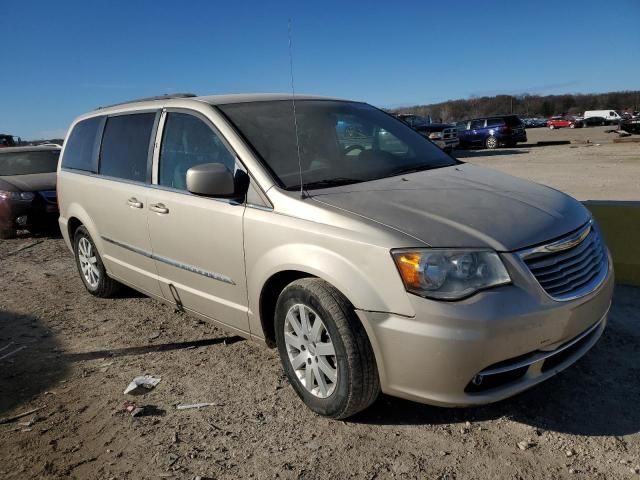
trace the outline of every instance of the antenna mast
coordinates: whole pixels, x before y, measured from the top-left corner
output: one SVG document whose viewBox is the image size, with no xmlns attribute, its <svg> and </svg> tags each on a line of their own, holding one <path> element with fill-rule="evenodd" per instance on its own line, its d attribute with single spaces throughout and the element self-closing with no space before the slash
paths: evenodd
<svg viewBox="0 0 640 480">
<path fill-rule="evenodd" d="M 292 22 L 289 18 L 288 23 L 289 56 L 290 64 L 290 76 L 292 96 L 293 114 L 294 125 L 295 129 L 297 153 L 299 168 L 300 194 L 301 198 L 304 198 L 304 188 L 302 176 L 302 171 L 300 147 L 298 127 L 297 120 L 295 98 L 294 76 L 293 67 L 293 52 L 292 29 Z"/>
</svg>

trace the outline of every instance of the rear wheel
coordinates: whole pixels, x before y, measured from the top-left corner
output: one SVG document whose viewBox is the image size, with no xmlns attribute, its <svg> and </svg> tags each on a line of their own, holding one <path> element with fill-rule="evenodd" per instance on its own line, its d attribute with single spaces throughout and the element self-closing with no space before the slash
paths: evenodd
<svg viewBox="0 0 640 480">
<path fill-rule="evenodd" d="M 75 232 L 74 237 L 74 251 L 77 267 L 86 289 L 93 295 L 104 298 L 112 296 L 119 290 L 120 284 L 108 276 L 106 270 L 95 245 L 88 232 L 84 226 L 79 226 Z"/>
<path fill-rule="evenodd" d="M 485 144 L 486 148 L 490 149 L 494 149 L 498 147 L 498 144 L 499 146 L 497 139 L 493 136 L 491 136 L 486 139 Z"/>
<path fill-rule="evenodd" d="M 366 408 L 374 402 L 380 391 L 377 369 L 372 349 L 365 332 L 351 305 L 339 291 L 324 281 L 316 278 L 304 278 L 296 281 L 287 286 L 278 299 L 275 318 L 276 340 L 283 368 L 296 393 L 309 408 L 320 415 L 340 419 L 349 417 Z"/>
</svg>

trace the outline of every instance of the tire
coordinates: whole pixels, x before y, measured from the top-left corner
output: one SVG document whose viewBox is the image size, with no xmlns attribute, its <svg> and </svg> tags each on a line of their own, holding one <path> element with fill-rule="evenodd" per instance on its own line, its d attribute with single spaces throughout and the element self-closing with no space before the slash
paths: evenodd
<svg viewBox="0 0 640 480">
<path fill-rule="evenodd" d="M 493 136 L 489 136 L 485 141 L 485 145 L 487 149 L 494 149 L 498 148 L 499 144 L 498 140 Z"/>
<path fill-rule="evenodd" d="M 97 297 L 106 298 L 113 296 L 120 288 L 121 284 L 109 277 L 96 247 L 87 230 L 84 226 L 80 226 L 75 231 L 73 244 L 74 248 L 74 255 L 79 273 L 84 285 L 88 292 Z"/>
<path fill-rule="evenodd" d="M 275 321 L 276 341 L 284 371 L 295 391 L 305 404 L 317 414 L 336 419 L 344 419 L 364 410 L 376 400 L 380 391 L 378 372 L 373 352 L 365 331 L 348 300 L 334 287 L 318 278 L 303 278 L 288 285 L 279 296 L 276 307 Z M 331 371 L 334 381 L 327 375 L 325 371 Z M 308 319 L 305 324 L 302 310 Z M 304 386 L 309 381 L 310 388 Z"/>
<path fill-rule="evenodd" d="M 553 125 L 549 125 L 549 129 L 553 130 L 554 128 L 555 130 L 555 126 Z"/>
<path fill-rule="evenodd" d="M 12 239 L 16 237 L 17 235 L 17 230 L 15 229 L 4 229 L 0 230 L 0 239 Z"/>
<path fill-rule="evenodd" d="M 568 126 L 573 129 L 574 128 L 576 128 L 576 125 L 573 123 Z"/>
</svg>

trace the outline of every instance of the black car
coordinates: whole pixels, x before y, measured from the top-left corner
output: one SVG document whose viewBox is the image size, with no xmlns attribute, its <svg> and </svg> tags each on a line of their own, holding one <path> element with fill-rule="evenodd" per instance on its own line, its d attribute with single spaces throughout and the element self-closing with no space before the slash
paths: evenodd
<svg viewBox="0 0 640 480">
<path fill-rule="evenodd" d="M 575 127 L 581 128 L 585 127 L 598 126 L 603 126 L 607 124 L 606 118 L 602 117 L 590 117 L 581 119 L 575 121 Z"/>
<path fill-rule="evenodd" d="M 495 116 L 472 119 L 457 123 L 460 146 L 468 148 L 479 147 L 484 147 L 492 149 L 502 146 L 514 147 L 518 142 L 527 142 L 527 137 L 524 123 L 515 115 L 499 115 Z"/>
<path fill-rule="evenodd" d="M 53 229 L 57 227 L 58 210 L 56 190 L 56 172 L 60 148 L 56 146 L 44 147 L 17 147 L 0 149 L 0 238 L 10 238 L 16 235 L 17 229 L 27 229 L 34 233 Z"/>
<path fill-rule="evenodd" d="M 620 121 L 619 128 L 629 133 L 636 134 L 640 134 L 640 117 L 636 117 L 627 119 Z"/>
</svg>

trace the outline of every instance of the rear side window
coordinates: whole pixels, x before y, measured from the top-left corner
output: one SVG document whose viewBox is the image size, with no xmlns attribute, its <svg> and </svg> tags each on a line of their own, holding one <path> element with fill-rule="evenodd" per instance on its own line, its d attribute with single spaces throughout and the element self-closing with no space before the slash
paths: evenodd
<svg viewBox="0 0 640 480">
<path fill-rule="evenodd" d="M 471 121 L 470 128 L 471 129 L 479 129 L 484 128 L 485 124 L 485 120 L 483 119 L 477 119 L 479 120 L 475 120 Z"/>
<path fill-rule="evenodd" d="M 505 122 L 503 119 L 499 118 L 490 118 L 488 119 L 487 120 L 487 127 L 492 127 L 501 126 L 505 124 Z"/>
<path fill-rule="evenodd" d="M 96 151 L 98 143 L 97 136 L 105 117 L 96 117 L 78 122 L 73 129 L 67 140 L 61 167 L 97 173 L 97 158 Z"/>
<path fill-rule="evenodd" d="M 522 120 L 518 117 L 514 115 L 512 116 L 508 116 L 504 117 L 504 122 L 507 126 L 514 127 L 518 126 L 523 125 L 523 124 Z"/>
<path fill-rule="evenodd" d="M 186 174 L 188 169 L 194 166 L 207 163 L 221 163 L 231 172 L 235 172 L 235 157 L 226 147 L 220 138 L 208 125 L 198 118 L 192 115 L 180 113 L 168 113 L 164 128 L 162 144 L 159 161 L 159 184 L 165 186 L 181 190 L 186 190 Z"/>
<path fill-rule="evenodd" d="M 132 181 L 143 182 L 147 181 L 149 150 L 152 132 L 154 127 L 156 113 L 146 113 L 114 116 L 107 119 L 104 131 L 100 160 L 100 174 Z"/>
</svg>

